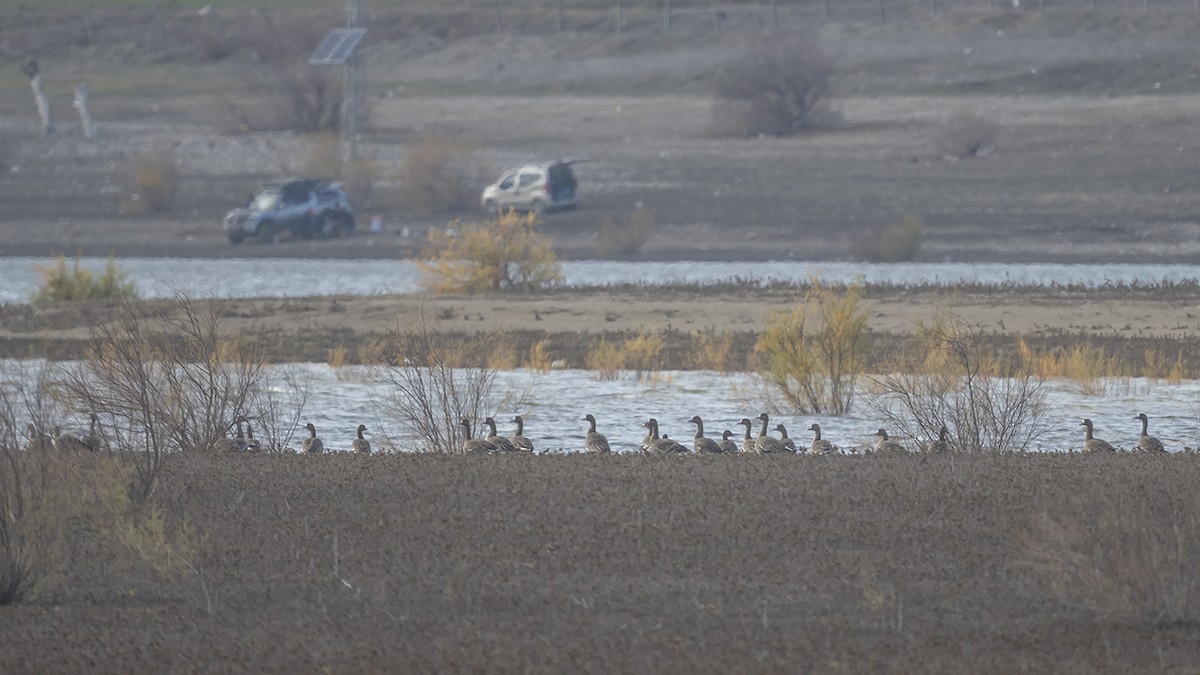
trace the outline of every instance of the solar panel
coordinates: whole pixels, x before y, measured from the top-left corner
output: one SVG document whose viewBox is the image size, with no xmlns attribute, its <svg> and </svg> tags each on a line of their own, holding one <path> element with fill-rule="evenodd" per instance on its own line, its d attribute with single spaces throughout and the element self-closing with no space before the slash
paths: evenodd
<svg viewBox="0 0 1200 675">
<path fill-rule="evenodd" d="M 327 34 L 309 59 L 310 65 L 344 65 L 350 58 L 367 31 L 363 28 L 334 28 Z"/>
</svg>

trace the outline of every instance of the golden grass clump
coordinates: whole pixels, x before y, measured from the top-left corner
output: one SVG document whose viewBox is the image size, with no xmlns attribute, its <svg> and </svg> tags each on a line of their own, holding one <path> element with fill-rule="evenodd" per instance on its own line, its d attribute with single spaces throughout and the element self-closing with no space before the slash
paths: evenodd
<svg viewBox="0 0 1200 675">
<path fill-rule="evenodd" d="M 77 255 L 69 268 L 65 256 L 59 255 L 52 267 L 38 269 L 44 280 L 33 299 L 35 303 L 133 298 L 137 296 L 135 284 L 127 279 L 126 273 L 120 270 L 111 256 L 107 260 L 104 270 L 101 274 L 97 275 L 90 270 L 80 266 L 81 259 Z"/>
<path fill-rule="evenodd" d="M 857 240 L 854 247 L 856 257 L 872 262 L 901 262 L 913 260 L 919 251 L 923 238 L 924 224 L 915 216 L 910 214 L 904 216 L 901 220 L 881 228 L 869 231 Z"/>
<path fill-rule="evenodd" d="M 129 186 L 120 203 L 120 213 L 124 215 L 136 215 L 168 211 L 173 207 L 178 179 L 178 163 L 174 150 L 160 150 L 139 155 L 134 158 Z"/>
<path fill-rule="evenodd" d="M 597 379 L 611 380 L 619 378 L 621 370 L 633 371 L 638 380 L 657 382 L 662 379 L 657 375 L 662 368 L 662 352 L 665 342 L 662 336 L 656 332 L 641 332 L 616 344 L 603 338 L 585 355 L 585 364 L 588 369 L 595 371 Z"/>
<path fill-rule="evenodd" d="M 653 234 L 656 226 L 654 214 L 642 207 L 633 211 L 627 219 L 619 220 L 607 214 L 602 218 L 597 232 L 597 252 L 604 256 L 636 254 Z"/>
<path fill-rule="evenodd" d="M 530 349 L 526 362 L 526 367 L 537 372 L 548 372 L 552 369 L 555 360 L 553 355 L 550 351 L 550 341 L 546 338 L 533 344 Z"/>
<path fill-rule="evenodd" d="M 425 285 L 438 293 L 493 291 L 536 291 L 556 286 L 562 282 L 561 268 L 552 249 L 552 240 L 536 231 L 534 214 L 519 215 L 511 211 L 488 223 L 455 223 L 445 230 L 431 230 L 424 260 L 418 263 Z"/>
<path fill-rule="evenodd" d="M 734 334 L 729 332 L 725 333 L 718 337 L 713 329 L 697 331 L 693 334 L 691 352 L 692 363 L 697 369 L 721 372 L 728 372 L 733 369 L 734 354 L 733 349 Z"/>
<path fill-rule="evenodd" d="M 1087 342 L 1069 347 L 1057 348 L 1046 351 L 1034 351 L 1023 338 L 1018 343 L 1018 354 L 1029 366 L 1032 372 L 1040 377 L 1070 380 L 1078 384 L 1080 393 L 1087 395 L 1102 395 L 1106 390 L 1104 378 L 1126 375 L 1119 358 L 1106 353 L 1104 348 L 1094 346 Z"/>
<path fill-rule="evenodd" d="M 399 170 L 399 179 L 403 196 L 409 208 L 436 213 L 448 213 L 470 209 L 477 206 L 478 194 L 490 169 L 476 156 L 475 147 L 464 138 L 431 135 L 409 150 Z"/>
</svg>

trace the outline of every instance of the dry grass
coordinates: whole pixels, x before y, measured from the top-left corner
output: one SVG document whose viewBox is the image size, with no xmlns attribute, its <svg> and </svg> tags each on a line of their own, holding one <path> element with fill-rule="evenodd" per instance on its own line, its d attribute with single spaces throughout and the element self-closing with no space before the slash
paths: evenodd
<svg viewBox="0 0 1200 675">
<path fill-rule="evenodd" d="M 602 256 L 627 255 L 637 253 L 652 235 L 655 229 L 655 219 L 653 213 L 643 208 L 635 209 L 627 218 L 620 219 L 607 215 L 602 217 L 597 233 L 596 251 Z"/>
<path fill-rule="evenodd" d="M 128 185 L 119 205 L 120 213 L 124 215 L 138 215 L 168 211 L 174 207 L 176 187 L 179 179 L 178 160 L 173 150 L 163 149 L 139 155 L 133 159 Z"/>
<path fill-rule="evenodd" d="M 406 207 L 434 213 L 450 213 L 478 208 L 478 196 L 491 169 L 478 157 L 475 146 L 465 138 L 433 135 L 424 138 L 420 143 L 409 149 L 399 170 L 398 176 Z"/>
<path fill-rule="evenodd" d="M 596 379 L 609 380 L 617 379 L 623 371 L 631 371 L 637 379 L 652 382 L 657 381 L 657 376 L 663 368 L 662 354 L 665 341 L 660 333 L 643 331 L 617 342 L 602 337 L 587 353 L 584 360 L 586 367 L 594 372 Z"/>
<path fill-rule="evenodd" d="M 530 292 L 555 287 L 562 281 L 561 268 L 552 249 L 552 239 L 538 232 L 534 214 L 522 216 L 510 210 L 491 223 L 454 223 L 445 230 L 430 229 L 424 260 L 418 261 L 423 284 L 438 293 L 494 291 L 517 291 Z"/>
<path fill-rule="evenodd" d="M 858 258 L 873 262 L 900 262 L 913 260 L 919 251 L 923 237 L 924 225 L 921 220 L 911 214 L 905 216 L 899 221 L 880 228 L 874 228 L 859 236 L 854 243 L 854 254 Z"/>
<path fill-rule="evenodd" d="M 1089 516 L 1072 495 L 1103 497 L 1115 504 L 1143 501 L 1148 486 L 1165 495 L 1186 496 L 1200 479 L 1200 465 L 1191 457 L 1078 456 L 776 457 L 649 458 L 638 456 L 461 457 L 424 455 L 324 456 L 187 455 L 169 467 L 163 484 L 190 486 L 177 500 L 191 527 L 207 538 L 207 578 L 215 614 L 204 613 L 194 576 L 161 576 L 82 524 L 72 539 L 70 565 L 19 611 L 0 612 L 0 672 L 161 671 L 175 664 L 219 663 L 230 671 L 747 672 L 789 672 L 799 663 L 852 672 L 1189 671 L 1200 656 L 1196 627 L 1178 623 L 1147 629 L 1141 619 L 1102 614 L 1062 596 L 1063 574 L 1036 565 L 1027 547 L 1031 523 L 1046 514 Z"/>
</svg>

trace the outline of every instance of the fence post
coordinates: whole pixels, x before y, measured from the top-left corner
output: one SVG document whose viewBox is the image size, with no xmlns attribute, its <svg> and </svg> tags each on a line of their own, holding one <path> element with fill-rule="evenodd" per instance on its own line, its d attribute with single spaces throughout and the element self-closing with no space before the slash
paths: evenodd
<svg viewBox="0 0 1200 675">
<path fill-rule="evenodd" d="M 30 80 L 30 84 L 33 94 L 44 134 L 49 135 L 53 133 L 53 126 L 51 120 L 48 102 L 46 97 L 41 88 L 41 78 L 40 74 L 34 74 Z"/>
<path fill-rule="evenodd" d="M 778 30 L 779 26 L 778 13 L 778 0 L 771 0 L 770 7 L 771 5 L 771 14 L 772 30 Z"/>
<path fill-rule="evenodd" d="M 884 0 L 879 0 L 878 5 L 879 3 L 879 11 L 881 23 L 886 23 L 887 19 L 885 9 Z"/>
<path fill-rule="evenodd" d="M 564 5 L 563 7 L 564 0 L 558 0 L 557 7 L 557 32 L 561 33 L 564 29 Z"/>
<path fill-rule="evenodd" d="M 718 7 L 719 0 L 712 0 L 712 19 L 714 32 L 719 32 L 720 28 L 720 13 Z"/>
<path fill-rule="evenodd" d="M 501 13 L 500 0 L 494 0 L 494 7 L 496 27 L 496 32 L 500 33 L 503 32 Z"/>
<path fill-rule="evenodd" d="M 623 4 L 622 0 L 616 0 L 616 32 L 621 33 L 623 29 Z"/>
<path fill-rule="evenodd" d="M 88 106 L 88 97 L 86 84 L 83 82 L 78 82 L 74 89 L 74 106 L 78 111 L 80 116 L 83 134 L 86 139 L 91 140 L 94 136 L 94 128 L 90 113 Z"/>
<path fill-rule="evenodd" d="M 672 11 L 671 4 L 671 0 L 664 0 L 664 28 L 665 32 L 670 32 L 671 28 L 671 17 Z M 1200 6 L 1200 0 L 1196 0 L 1199 8 Z"/>
<path fill-rule="evenodd" d="M 85 10 L 84 17 L 85 28 L 87 36 L 88 45 L 91 45 L 95 43 L 93 7 L 93 2 L 89 1 Z"/>
<path fill-rule="evenodd" d="M 823 13 L 824 17 L 827 21 L 830 17 L 830 0 L 822 0 Z"/>
</svg>

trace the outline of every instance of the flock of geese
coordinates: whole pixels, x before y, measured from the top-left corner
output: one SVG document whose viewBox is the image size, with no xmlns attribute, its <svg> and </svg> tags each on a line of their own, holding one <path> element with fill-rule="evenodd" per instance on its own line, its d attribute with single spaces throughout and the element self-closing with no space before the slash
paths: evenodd
<svg viewBox="0 0 1200 675">
<path fill-rule="evenodd" d="M 769 454 L 792 453 L 833 454 L 841 450 L 822 436 L 820 425 L 814 422 L 808 429 L 814 435 L 807 447 L 799 447 L 781 422 L 771 428 L 768 413 L 762 413 L 755 418 L 761 422 L 757 436 L 752 435 L 754 423 L 750 418 L 742 418 L 739 424 L 745 428 L 739 443 L 732 432 L 724 429 L 719 440 L 705 436 L 703 419 L 697 415 L 689 419 L 696 429 L 690 447 L 660 433 L 658 421 L 652 417 L 641 425 L 648 431 L 640 444 L 640 450 L 647 454 L 664 455 L 688 453 L 705 454 Z M 469 454 L 525 452 L 533 453 L 535 443 L 524 434 L 524 419 L 519 415 L 510 419 L 516 428 L 511 436 L 500 436 L 494 417 L 485 418 L 486 435 L 477 437 L 469 419 L 463 418 L 460 423 L 465 434 L 462 451 Z M 88 434 L 82 437 L 59 433 L 48 440 L 36 435 L 34 425 L 27 425 L 30 438 L 46 442 L 49 446 L 64 450 L 99 450 L 103 442 L 97 431 L 97 415 L 91 414 Z M 229 451 L 257 451 L 263 449 L 248 420 L 237 420 L 235 437 L 227 440 Z M 610 453 L 611 447 L 607 437 L 598 431 L 596 418 L 590 412 L 581 419 L 589 424 L 583 439 L 583 449 L 590 453 Z M 1163 442 L 1148 433 L 1149 420 L 1145 412 L 1133 417 L 1142 423 L 1136 450 L 1149 453 L 1166 453 Z M 1083 452 L 1116 452 L 1111 444 L 1095 436 L 1093 420 L 1084 418 L 1081 423 L 1085 430 Z M 878 438 L 871 450 L 884 454 L 906 454 L 911 451 L 881 428 L 874 433 Z M 324 442 L 317 435 L 315 426 L 311 422 L 304 425 L 308 432 L 301 445 L 301 452 L 308 454 L 324 453 Z M 950 450 L 947 428 L 943 425 L 937 439 L 921 444 L 917 451 L 927 453 L 943 453 Z M 371 454 L 371 444 L 364 436 L 367 426 L 359 424 L 350 447 L 354 453 Z M 769 434 L 770 429 L 779 433 L 778 437 Z"/>
</svg>

